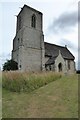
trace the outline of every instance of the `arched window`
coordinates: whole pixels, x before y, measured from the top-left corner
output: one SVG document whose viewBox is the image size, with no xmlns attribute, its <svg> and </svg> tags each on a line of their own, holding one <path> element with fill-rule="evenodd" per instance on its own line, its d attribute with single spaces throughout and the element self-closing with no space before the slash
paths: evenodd
<svg viewBox="0 0 80 120">
<path fill-rule="evenodd" d="M 36 17 L 33 13 L 31 20 L 31 27 L 36 28 Z"/>
</svg>

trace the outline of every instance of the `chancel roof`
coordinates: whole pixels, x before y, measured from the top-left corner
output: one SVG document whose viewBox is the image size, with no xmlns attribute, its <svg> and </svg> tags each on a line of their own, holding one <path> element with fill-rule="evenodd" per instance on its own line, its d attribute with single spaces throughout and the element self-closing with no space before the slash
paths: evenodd
<svg viewBox="0 0 80 120">
<path fill-rule="evenodd" d="M 50 65 L 55 63 L 55 61 L 56 57 L 53 57 L 49 58 L 49 60 L 44 64 L 46 65 Z"/>
<path fill-rule="evenodd" d="M 53 57 L 54 58 L 58 56 L 59 55 L 59 51 L 60 51 L 63 58 L 65 59 L 74 60 L 75 58 L 72 54 L 68 49 L 69 48 L 65 47 L 53 44 L 45 42 L 44 44 L 45 48 L 45 56 Z"/>
</svg>

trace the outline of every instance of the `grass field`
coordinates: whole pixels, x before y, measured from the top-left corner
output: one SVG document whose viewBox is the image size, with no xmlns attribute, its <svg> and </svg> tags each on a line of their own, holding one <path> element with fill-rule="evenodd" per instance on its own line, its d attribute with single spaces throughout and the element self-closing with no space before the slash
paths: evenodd
<svg viewBox="0 0 80 120">
<path fill-rule="evenodd" d="M 2 72 L 0 70 L 0 120 L 2 117 Z"/>
<path fill-rule="evenodd" d="M 10 71 L 8 72 L 3 72 L 2 75 L 2 87 L 10 91 L 15 92 L 28 92 L 28 93 L 33 91 L 34 90 L 39 88 L 43 86 L 48 84 L 49 83 L 58 79 L 62 77 L 62 74 L 60 73 L 47 72 L 35 73 L 30 73 L 22 72 L 24 73 L 16 71 L 12 72 L 14 71 Z"/>
<path fill-rule="evenodd" d="M 18 93 L 16 92 L 10 92 L 10 91 L 3 88 L 2 97 L 3 97 L 3 101 L 2 108 L 3 118 L 78 118 L 78 77 L 75 73 L 75 75 L 63 76 L 55 81 L 51 82 L 46 85 L 41 87 L 38 89 L 34 90 L 34 91 L 29 93 L 25 92 Z"/>
</svg>

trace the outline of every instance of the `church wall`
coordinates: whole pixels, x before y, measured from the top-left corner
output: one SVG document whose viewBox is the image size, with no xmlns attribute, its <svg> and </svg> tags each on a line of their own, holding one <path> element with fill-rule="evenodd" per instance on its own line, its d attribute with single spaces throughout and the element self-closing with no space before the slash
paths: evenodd
<svg viewBox="0 0 80 120">
<path fill-rule="evenodd" d="M 72 60 L 70 60 L 70 68 L 69 70 L 68 63 L 68 59 L 67 61 L 67 72 L 70 73 L 74 73 L 75 71 L 75 62 Z"/>
<path fill-rule="evenodd" d="M 42 52 L 42 41 L 44 44 L 44 40 L 42 38 L 43 35 L 42 30 L 42 14 L 40 14 L 37 12 L 31 9 L 28 9 L 26 6 L 24 9 L 24 13 L 23 22 L 24 20 L 23 24 L 24 28 L 23 29 L 23 36 L 24 52 L 24 56 L 25 54 L 24 59 L 24 63 L 23 67 L 24 66 L 23 68 L 27 71 L 41 71 L 42 67 L 42 63 L 43 65 L 42 60 L 43 55 Z M 31 18 L 34 13 L 36 17 L 36 26 L 35 28 L 31 27 Z"/>
<path fill-rule="evenodd" d="M 23 43 L 25 46 L 26 47 L 30 47 L 38 49 L 41 49 L 41 37 L 43 34 L 41 32 L 37 31 L 36 30 L 32 28 L 28 28 L 26 27 L 23 33 L 23 41 L 24 39 Z"/>
<path fill-rule="evenodd" d="M 24 10 L 24 14 L 25 14 L 23 18 L 24 22 L 23 25 L 26 26 L 31 27 L 31 18 L 34 13 L 36 17 L 36 29 L 42 31 L 42 14 L 39 13 L 41 12 L 38 12 L 28 8 L 29 7 L 25 7 Z"/>
<path fill-rule="evenodd" d="M 23 33 L 23 43 L 25 52 L 24 63 L 25 63 L 24 68 L 27 72 L 27 70 L 30 71 L 38 71 L 36 70 L 40 71 L 42 68 L 43 67 L 42 65 L 43 63 L 44 65 L 43 60 L 42 58 L 45 56 L 41 53 L 44 52 L 44 48 L 42 48 L 42 43 L 43 45 L 44 41 L 42 38 L 43 35 L 41 31 L 38 31 L 32 28 L 30 28 L 26 27 Z"/>
<path fill-rule="evenodd" d="M 21 29 L 20 28 L 19 32 L 17 32 L 15 37 L 13 41 L 13 48 L 12 55 L 12 59 L 18 63 L 18 69 L 20 69 L 20 65 L 23 66 L 21 65 L 23 60 L 22 61 L 23 55 L 23 47 L 22 49 L 23 45 L 23 30 Z"/>
<path fill-rule="evenodd" d="M 45 52 L 44 47 L 44 38 L 42 28 L 42 13 L 38 12 L 37 11 L 32 9 L 28 7 L 24 7 L 23 10 L 21 10 L 17 17 L 17 18 L 16 35 L 13 42 L 13 50 L 12 55 L 14 59 L 14 61 L 17 57 L 18 67 L 18 68 L 24 71 L 42 71 L 40 70 L 44 69 L 45 65 L 43 64 L 45 64 L 44 57 Z M 31 26 L 31 19 L 33 14 L 35 14 L 36 18 L 36 26 L 35 28 Z"/>
<path fill-rule="evenodd" d="M 44 42 L 44 37 L 42 43 L 42 44 L 41 57 L 42 70 L 43 71 L 45 71 L 45 55 Z"/>
<path fill-rule="evenodd" d="M 24 57 L 24 51 L 23 46 L 19 46 L 19 48 L 14 51 L 12 51 L 12 59 L 18 63 L 18 67 L 19 71 L 21 68 L 23 71 L 23 67 Z"/>
<path fill-rule="evenodd" d="M 71 61 L 71 71 L 74 72 L 75 70 L 75 66 L 74 68 L 75 64 L 74 61 Z"/>
<path fill-rule="evenodd" d="M 36 49 L 26 48 L 24 51 L 24 57 L 23 70 L 28 71 L 41 71 L 42 68 L 40 67 L 42 67 L 41 62 L 41 50 Z"/>
<path fill-rule="evenodd" d="M 21 11 L 17 17 L 17 32 L 18 30 L 18 24 L 20 20 L 21 22 L 21 27 L 25 27 L 23 28 L 27 27 L 31 28 L 31 18 L 34 13 L 36 17 L 36 29 L 40 31 L 42 31 L 42 13 L 38 12 L 35 10 L 31 9 L 28 7 L 24 7 L 22 11 Z M 21 20 L 18 19 L 21 17 Z"/>
<path fill-rule="evenodd" d="M 22 46 L 23 44 L 23 29 L 21 29 L 16 35 L 13 41 L 13 50 L 17 50 L 21 44 Z"/>
<path fill-rule="evenodd" d="M 19 56 L 18 65 L 19 70 L 24 71 L 23 68 L 24 70 L 23 64 L 24 66 L 24 55 L 25 57 L 24 50 L 24 46 L 19 46 L 19 54 L 18 58 Z"/>
<path fill-rule="evenodd" d="M 73 73 L 75 72 L 75 64 L 74 60 L 69 60 L 68 59 L 64 60 L 65 62 L 65 73 L 70 73 L 68 74 Z M 68 61 L 70 61 L 70 67 L 69 69 Z"/>
<path fill-rule="evenodd" d="M 62 63 L 62 72 L 65 72 L 65 63 L 63 58 L 61 54 L 59 54 L 57 58 L 55 60 L 55 71 L 58 72 L 59 72 L 59 68 L 58 67 L 59 63 Z"/>
<path fill-rule="evenodd" d="M 17 49 L 16 51 L 12 51 L 12 59 L 18 63 L 18 55 L 19 51 Z"/>
</svg>

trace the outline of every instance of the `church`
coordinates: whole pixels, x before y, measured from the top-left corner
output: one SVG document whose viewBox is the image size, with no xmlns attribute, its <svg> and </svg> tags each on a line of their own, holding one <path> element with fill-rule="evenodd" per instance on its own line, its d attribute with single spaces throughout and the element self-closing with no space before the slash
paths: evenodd
<svg viewBox="0 0 80 120">
<path fill-rule="evenodd" d="M 17 16 L 16 34 L 13 40 L 13 46 L 12 55 L 12 59 L 18 63 L 18 69 L 21 71 L 33 72 L 46 71 L 62 72 L 65 73 L 74 73 L 75 71 L 75 61 L 74 63 L 75 58 L 69 50 L 68 50 L 67 46 L 61 46 L 45 42 L 44 43 L 43 25 L 43 15 L 40 11 L 36 10 L 33 8 L 26 5 L 25 4 Z"/>
</svg>

